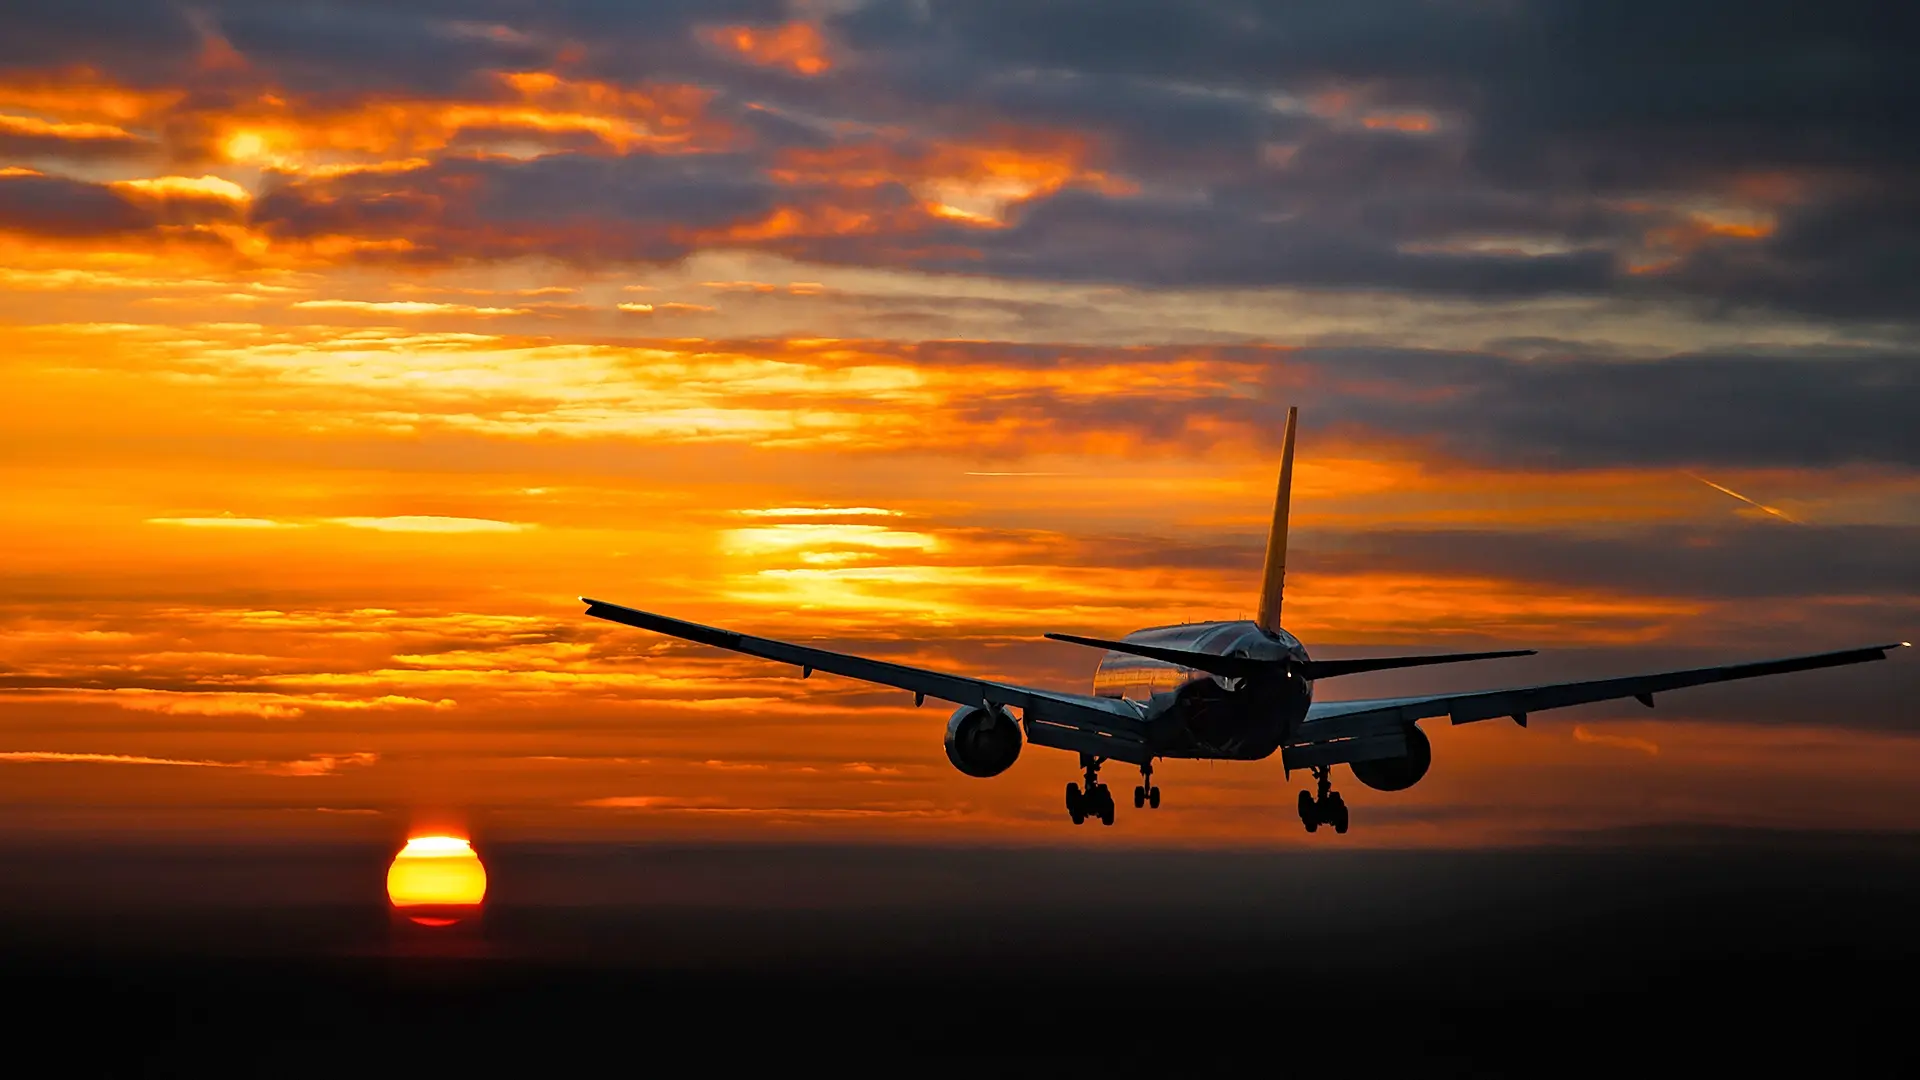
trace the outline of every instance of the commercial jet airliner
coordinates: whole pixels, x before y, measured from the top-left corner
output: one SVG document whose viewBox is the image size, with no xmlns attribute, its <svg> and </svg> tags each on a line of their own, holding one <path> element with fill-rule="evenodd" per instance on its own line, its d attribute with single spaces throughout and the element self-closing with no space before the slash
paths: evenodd
<svg viewBox="0 0 1920 1080">
<path fill-rule="evenodd" d="M 1297 409 L 1288 409 L 1279 480 L 1255 619 L 1162 626 L 1134 631 L 1117 640 L 1049 633 L 1047 638 L 1106 650 L 1093 676 L 1092 695 L 1037 689 L 881 661 L 725 630 L 583 597 L 588 615 L 800 668 L 802 679 L 817 670 L 912 692 L 916 706 L 929 697 L 957 704 L 946 726 L 945 751 L 954 768 L 972 777 L 993 777 L 1013 766 L 1025 743 L 1077 753 L 1084 779 L 1065 785 L 1065 808 L 1074 825 L 1093 819 L 1112 826 L 1117 804 L 1099 770 L 1110 761 L 1138 767 L 1141 779 L 1132 794 L 1135 808 L 1161 806 L 1152 763 L 1163 758 L 1255 761 L 1280 753 L 1285 771 L 1309 770 L 1317 790 L 1299 792 L 1298 814 L 1308 833 L 1328 824 L 1339 834 L 1349 831 L 1349 809 L 1330 783 L 1333 766 L 1346 765 L 1363 785 L 1388 792 L 1408 789 L 1428 774 L 1433 750 L 1418 721 L 1446 716 L 1453 725 L 1506 716 L 1524 728 L 1531 714 L 1550 709 L 1631 697 L 1651 709 L 1656 695 L 1692 686 L 1881 660 L 1904 642 L 1739 664 L 1585 681 L 1381 699 L 1314 701 L 1315 683 L 1361 672 L 1532 655 L 1533 649 L 1314 661 L 1281 621 Z"/>
</svg>

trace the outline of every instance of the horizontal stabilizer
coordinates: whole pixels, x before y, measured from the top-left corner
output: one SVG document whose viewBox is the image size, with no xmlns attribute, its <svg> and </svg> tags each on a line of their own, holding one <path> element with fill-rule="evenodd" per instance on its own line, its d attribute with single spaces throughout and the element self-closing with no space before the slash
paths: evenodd
<svg viewBox="0 0 1920 1080">
<path fill-rule="evenodd" d="M 1328 660 L 1293 661 L 1283 658 L 1263 659 L 1240 656 L 1227 656 L 1120 641 L 1057 633 L 1046 633 L 1049 639 L 1150 658 L 1229 678 L 1246 678 L 1292 669 L 1309 681 L 1371 671 L 1532 655 L 1535 650 L 1521 650 Z"/>
<path fill-rule="evenodd" d="M 1239 656 L 1226 656 L 1058 633 L 1046 633 L 1045 638 L 1160 660 L 1229 678 L 1250 677 L 1280 669 L 1286 661 L 1263 660 Z"/>
</svg>

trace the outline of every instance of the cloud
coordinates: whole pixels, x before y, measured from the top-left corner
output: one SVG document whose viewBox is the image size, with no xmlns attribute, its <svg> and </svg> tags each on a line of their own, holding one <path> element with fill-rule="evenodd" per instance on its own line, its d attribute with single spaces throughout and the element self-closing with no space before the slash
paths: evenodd
<svg viewBox="0 0 1920 1080">
<path fill-rule="evenodd" d="M 806 22 L 792 22 L 775 27 L 721 26 L 702 28 L 699 37 L 725 54 L 762 66 L 783 69 L 802 76 L 818 76 L 834 67 L 826 43 L 817 27 Z"/>
<path fill-rule="evenodd" d="M 455 20 L 429 9 L 265 3 L 214 7 L 192 17 L 129 0 L 94 21 L 38 14 L 11 16 L 9 45 L 32 41 L 0 89 L 14 137 L 62 147 L 150 145 L 170 157 L 267 169 L 244 232 L 210 230 L 215 211 L 121 207 L 92 186 L 0 189 L 0 225 L 42 236 L 101 237 L 200 225 L 193 241 L 256 257 L 444 263 L 546 256 L 578 263 L 670 261 L 709 247 L 750 248 L 823 263 L 1144 286 L 1279 286 L 1449 297 L 1610 297 L 1906 322 L 1915 302 L 1914 158 L 1900 120 L 1918 104 L 1904 75 L 1916 31 L 1875 17 L 1871 0 L 1842 0 L 1810 13 L 1764 2 L 1730 36 L 1718 7 L 1696 0 L 1658 9 L 1596 2 L 1463 5 L 1394 0 L 1345 17 L 1318 6 L 1197 12 L 1172 0 L 1139 0 L 1103 15 L 1093 35 L 1082 4 L 858 4 L 796 22 L 778 4 L 650 5 L 644 17 L 600 6 L 503 10 Z"/>
<path fill-rule="evenodd" d="M 156 148 L 152 141 L 127 131 L 115 125 L 92 122 L 51 122 L 34 117 L 0 114 L 0 156 L 19 159 L 56 158 L 83 160 L 133 157 Z"/>
<path fill-rule="evenodd" d="M 327 519 L 332 523 L 355 528 L 387 532 L 450 534 L 459 533 L 506 533 L 523 531 L 535 527 L 528 524 L 476 518 L 429 515 L 403 515 L 383 517 L 342 517 Z"/>
<path fill-rule="evenodd" d="M 284 522 L 266 518 L 240 517 L 224 514 L 217 517 L 158 517 L 146 519 L 147 523 L 152 524 L 197 528 L 260 530 L 300 528 L 305 526 L 298 523 Z"/>
<path fill-rule="evenodd" d="M 0 762 L 24 763 L 131 765 L 239 769 L 271 775 L 308 777 L 330 775 L 347 766 L 365 767 L 379 763 L 379 755 L 371 752 L 357 752 L 341 754 L 321 753 L 299 759 L 285 760 L 222 761 L 214 760 L 165 758 L 137 755 L 40 751 L 0 751 Z"/>
<path fill-rule="evenodd" d="M 1611 529 L 1598 535 L 1578 524 L 1563 530 L 1442 529 L 1412 526 L 1363 529 L 1316 528 L 1303 537 L 1297 565 L 1303 572 L 1342 574 L 1364 569 L 1410 571 L 1452 575 L 1492 575 L 1601 588 L 1630 588 L 1667 596 L 1757 600 L 1802 597 L 1876 597 L 1889 602 L 1920 602 L 1920 567 L 1909 555 L 1920 542 L 1920 529 L 1899 525 L 1805 526 L 1795 529 L 1730 526 L 1655 525 Z M 1256 537 L 1235 552 L 1241 564 L 1258 552 Z M 1169 561 L 1190 556 L 1170 551 Z"/>
<path fill-rule="evenodd" d="M 491 316 L 522 315 L 530 313 L 531 309 L 520 307 L 507 308 L 478 306 L 454 303 L 417 301 L 370 301 L 335 299 L 299 300 L 290 306 L 295 309 L 348 311 L 392 315 L 436 315 Z"/>
<path fill-rule="evenodd" d="M 29 702 L 50 700 L 110 705 L 126 710 L 176 716 L 230 717 L 249 716 L 272 720 L 288 720 L 305 716 L 310 711 L 346 713 L 400 709 L 448 710 L 457 706 L 450 697 L 433 700 L 399 694 L 356 696 L 328 692 L 284 693 L 271 690 L 176 689 L 159 686 L 98 686 L 98 675 L 62 684 L 43 678 L 6 680 L 11 688 L 0 692 L 0 701 Z M 322 677 L 306 677 L 289 680 L 323 684 L 330 681 Z M 72 685 L 79 680 L 96 685 Z M 164 683 L 164 675 L 151 680 Z"/>
<path fill-rule="evenodd" d="M 245 767 L 272 775 L 309 777 L 330 775 L 346 767 L 365 767 L 377 764 L 381 758 L 376 752 L 354 752 L 342 754 L 314 754 L 305 758 L 285 761 L 244 762 Z"/>
<path fill-rule="evenodd" d="M 1658 757 L 1661 748 L 1655 743 L 1646 739 L 1593 732 L 1583 725 L 1573 725 L 1571 738 L 1580 743 L 1630 750 Z"/>
<path fill-rule="evenodd" d="M 738 515 L 753 517 L 797 518 L 879 516 L 897 517 L 902 515 L 902 511 L 866 506 L 847 507 L 781 507 L 757 509 L 743 509 L 735 511 Z"/>
<path fill-rule="evenodd" d="M 0 752 L 0 761 L 23 763 L 70 763 L 232 768 L 242 767 L 239 763 L 202 760 L 160 758 L 134 755 L 37 751 Z"/>
<path fill-rule="evenodd" d="M 574 805 L 592 809 L 631 811 L 635 810 L 698 815 L 714 815 L 794 821 L 924 818 L 957 818 L 966 816 L 970 811 L 963 809 L 894 804 L 873 804 L 851 807 L 755 806 L 732 805 L 720 799 L 658 796 L 615 796 L 580 801 Z"/>
</svg>

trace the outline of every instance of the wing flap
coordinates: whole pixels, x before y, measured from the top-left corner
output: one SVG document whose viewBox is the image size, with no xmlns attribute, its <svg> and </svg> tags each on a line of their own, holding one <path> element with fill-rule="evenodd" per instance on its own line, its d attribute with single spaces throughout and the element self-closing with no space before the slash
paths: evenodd
<svg viewBox="0 0 1920 1080">
<path fill-rule="evenodd" d="M 1028 741 L 1038 745 L 1140 765 L 1147 764 L 1153 755 L 1144 741 L 1125 736 L 1101 733 L 1077 726 L 1068 726 L 1037 719 L 1032 715 L 1023 716 Z"/>
</svg>

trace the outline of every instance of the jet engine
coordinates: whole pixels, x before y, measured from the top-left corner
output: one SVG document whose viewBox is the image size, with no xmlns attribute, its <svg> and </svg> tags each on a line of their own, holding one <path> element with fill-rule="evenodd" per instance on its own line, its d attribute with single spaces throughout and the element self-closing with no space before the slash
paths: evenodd
<svg viewBox="0 0 1920 1080">
<path fill-rule="evenodd" d="M 1432 748 L 1429 740 L 1415 724 L 1408 724 L 1405 729 L 1407 752 L 1405 756 L 1351 763 L 1351 768 L 1356 778 L 1369 787 L 1383 791 L 1397 791 L 1410 788 L 1425 776 L 1432 764 Z"/>
<path fill-rule="evenodd" d="M 1019 726 L 1003 709 L 995 707 L 990 710 L 972 706 L 961 706 L 952 713 L 945 735 L 945 752 L 955 768 L 966 775 L 982 778 L 996 776 L 1012 766 L 1021 752 L 1023 738 Z"/>
</svg>

